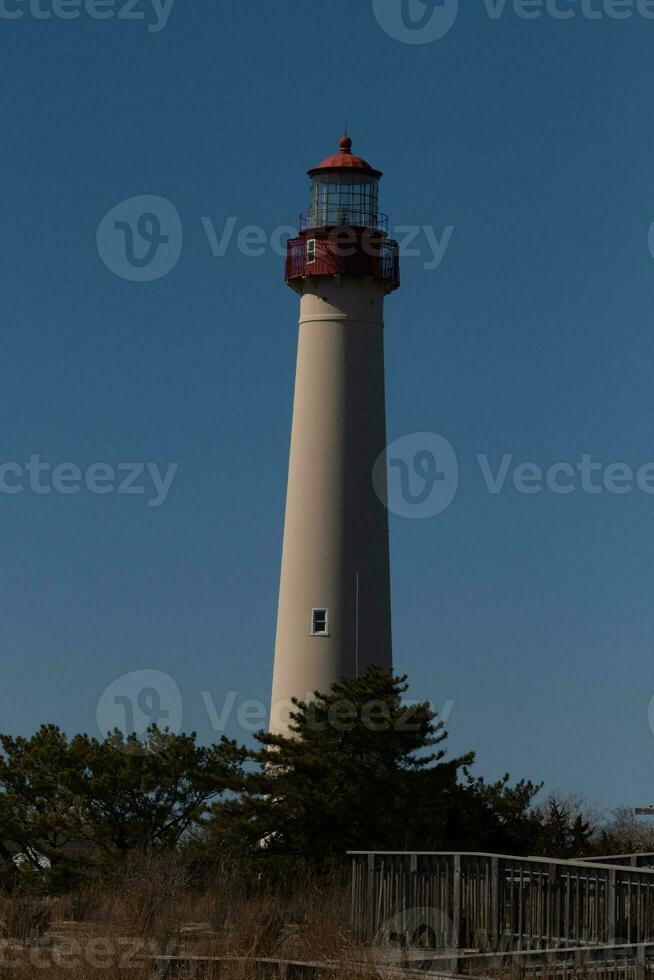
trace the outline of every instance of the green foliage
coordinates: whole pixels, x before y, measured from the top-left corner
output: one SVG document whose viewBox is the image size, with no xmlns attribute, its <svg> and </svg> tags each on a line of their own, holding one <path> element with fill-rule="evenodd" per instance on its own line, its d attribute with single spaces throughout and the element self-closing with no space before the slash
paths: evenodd
<svg viewBox="0 0 654 980">
<path fill-rule="evenodd" d="M 35 869 L 39 869 L 39 853 L 56 863 L 83 854 L 84 860 L 108 858 L 133 850 L 176 846 L 190 829 L 201 822 L 213 797 L 239 787 L 245 751 L 226 739 L 210 747 L 197 746 L 195 734 L 179 736 L 152 726 L 145 741 L 115 732 L 102 741 L 81 734 L 70 739 L 55 726 L 43 726 L 31 739 L 0 736 L 0 839 L 16 843 Z"/>
<path fill-rule="evenodd" d="M 591 842 L 595 829 L 589 819 L 579 810 L 571 808 L 552 795 L 548 800 L 542 815 L 540 831 L 533 853 L 562 858 L 582 857 L 589 854 L 592 849 Z"/>
<path fill-rule="evenodd" d="M 152 726 L 145 741 L 115 732 L 102 741 L 81 734 L 70 739 L 55 726 L 44 726 L 31 738 L 0 737 L 0 868 L 0 886 L 10 887 L 17 877 L 37 888 L 66 889 L 81 868 L 119 867 L 126 856 L 157 851 L 167 855 L 183 845 L 199 869 L 237 851 L 243 872 L 258 874 L 263 859 L 266 877 L 283 879 L 289 868 L 299 864 L 323 870 L 343 861 L 348 850 L 452 850 L 573 857 L 588 853 L 595 830 L 578 801 L 550 798 L 543 806 L 534 805 L 541 785 L 524 780 L 511 784 L 509 775 L 492 784 L 471 775 L 473 753 L 450 759 L 445 754 L 446 730 L 429 703 L 406 703 L 407 678 L 371 667 L 361 679 L 344 679 L 328 693 L 316 693 L 310 703 L 295 701 L 290 736 L 259 733 L 255 750 L 247 750 L 226 739 L 206 748 L 197 744 L 195 734 L 178 736 Z M 25 854 L 28 863 L 19 872 L 9 863 L 9 849 L 1 842 L 10 842 Z M 46 875 L 40 867 L 41 854 L 53 863 Z"/>
<path fill-rule="evenodd" d="M 466 767 L 465 780 L 457 787 L 448 827 L 449 849 L 497 853 L 520 854 L 533 853 L 535 840 L 541 824 L 533 808 L 533 802 L 542 787 L 524 779 L 511 786 L 509 774 L 494 783 L 487 783 L 481 777 L 474 778 Z"/>
<path fill-rule="evenodd" d="M 316 693 L 311 703 L 296 701 L 290 737 L 258 734 L 259 749 L 250 755 L 257 768 L 246 777 L 243 793 L 215 805 L 204 845 L 215 853 L 229 847 L 273 861 L 293 857 L 318 864 L 343 858 L 348 850 L 453 850 L 521 854 L 558 854 L 572 856 L 587 853 L 591 827 L 573 807 L 559 806 L 553 798 L 544 809 L 533 805 L 542 785 L 524 779 L 512 785 L 508 774 L 493 784 L 471 775 L 472 753 L 446 761 L 444 745 L 448 734 L 428 703 L 405 704 L 406 679 L 372 667 L 361 679 L 341 681 L 329 694 Z"/>
<path fill-rule="evenodd" d="M 406 679 L 373 667 L 357 680 L 346 679 L 335 685 L 329 694 L 316 692 L 314 702 L 295 701 L 290 737 L 258 733 L 259 749 L 250 754 L 258 768 L 247 776 L 245 790 L 238 799 L 217 803 L 209 830 L 209 845 L 219 849 L 227 845 L 249 849 L 264 841 L 263 853 L 267 859 L 282 854 L 320 863 L 343 857 L 348 849 L 403 849 L 423 843 L 426 827 L 434 844 L 440 842 L 448 817 L 448 804 L 457 784 L 458 771 L 473 760 L 471 755 L 443 762 L 446 732 L 428 703 L 405 705 Z"/>
</svg>

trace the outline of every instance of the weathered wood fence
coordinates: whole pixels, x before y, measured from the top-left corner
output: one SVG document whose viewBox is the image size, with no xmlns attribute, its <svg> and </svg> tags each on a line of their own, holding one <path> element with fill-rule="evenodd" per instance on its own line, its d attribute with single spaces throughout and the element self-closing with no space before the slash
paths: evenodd
<svg viewBox="0 0 654 980">
<path fill-rule="evenodd" d="M 584 858 L 584 863 L 601 863 L 615 865 L 637 867 L 654 867 L 654 853 L 634 853 L 630 854 L 613 855 L 598 857 Z"/>
<path fill-rule="evenodd" d="M 362 942 L 381 945 L 398 944 L 433 949 L 462 948 L 493 951 L 596 945 L 634 944 L 654 941 L 654 870 L 605 864 L 475 853 L 413 853 L 353 852 L 352 909 L 354 931 Z"/>
</svg>

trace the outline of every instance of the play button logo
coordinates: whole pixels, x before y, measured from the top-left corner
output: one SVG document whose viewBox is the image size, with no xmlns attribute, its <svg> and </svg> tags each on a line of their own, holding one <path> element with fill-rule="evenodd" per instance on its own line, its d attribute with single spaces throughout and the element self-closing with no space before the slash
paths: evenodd
<svg viewBox="0 0 654 980">
<path fill-rule="evenodd" d="M 373 11 L 377 21 L 384 31 L 392 38 L 403 43 L 412 44 L 425 44 L 432 43 L 442 38 L 452 29 L 458 16 L 459 0 L 373 0 Z"/>
</svg>

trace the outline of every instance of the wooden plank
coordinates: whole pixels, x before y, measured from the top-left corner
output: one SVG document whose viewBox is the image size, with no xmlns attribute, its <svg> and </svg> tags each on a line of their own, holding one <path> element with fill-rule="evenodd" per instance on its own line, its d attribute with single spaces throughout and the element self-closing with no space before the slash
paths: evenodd
<svg viewBox="0 0 654 980">
<path fill-rule="evenodd" d="M 462 858 L 460 853 L 453 855 L 453 903 L 452 912 L 453 934 L 453 947 L 458 948 L 461 944 L 461 910 L 462 892 L 461 869 Z"/>
<path fill-rule="evenodd" d="M 607 941 L 610 945 L 616 942 L 617 895 L 616 884 L 616 870 L 609 871 L 606 887 L 607 919 Z"/>
<path fill-rule="evenodd" d="M 500 879 L 499 858 L 493 858 L 491 865 L 490 896 L 490 941 L 496 945 L 499 943 L 500 935 Z"/>
</svg>

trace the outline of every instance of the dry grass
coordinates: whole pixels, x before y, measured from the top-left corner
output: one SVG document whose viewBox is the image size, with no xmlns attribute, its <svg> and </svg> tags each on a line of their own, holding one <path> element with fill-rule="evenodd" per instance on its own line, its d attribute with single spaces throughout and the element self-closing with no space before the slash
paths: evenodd
<svg viewBox="0 0 654 980">
<path fill-rule="evenodd" d="M 250 980 L 258 975 L 254 962 L 257 958 L 341 962 L 332 975 L 340 980 L 368 980 L 377 974 L 350 965 L 354 946 L 348 923 L 349 886 L 339 872 L 318 876 L 304 870 L 286 876 L 282 882 L 245 870 L 236 862 L 226 861 L 200 873 L 172 857 L 148 856 L 135 859 L 118 873 L 88 882 L 70 894 L 47 899 L 24 887 L 0 898 L 0 980 L 47 975 L 49 979 L 81 980 L 99 975 L 135 980 L 154 977 L 152 965 L 140 966 L 140 957 L 188 953 L 193 955 L 241 958 L 247 962 L 230 962 L 229 980 Z M 219 973 L 205 966 L 193 976 L 210 979 Z M 184 979 L 183 971 L 174 975 Z"/>
</svg>

